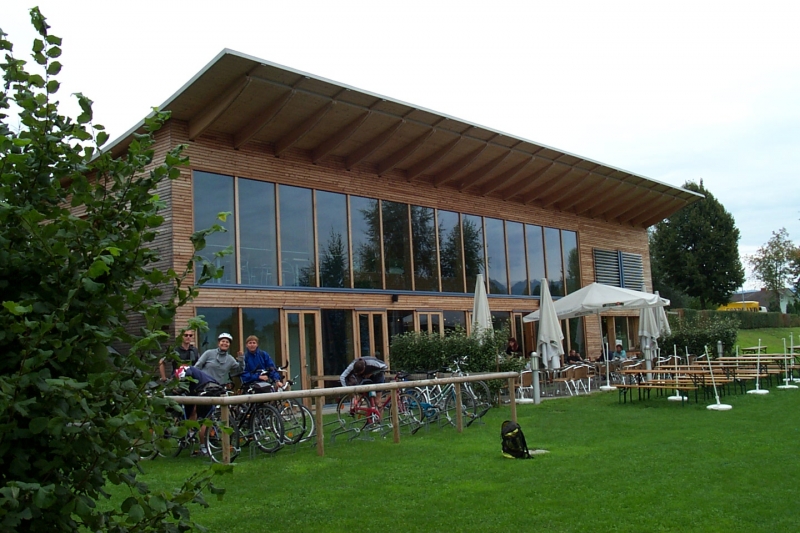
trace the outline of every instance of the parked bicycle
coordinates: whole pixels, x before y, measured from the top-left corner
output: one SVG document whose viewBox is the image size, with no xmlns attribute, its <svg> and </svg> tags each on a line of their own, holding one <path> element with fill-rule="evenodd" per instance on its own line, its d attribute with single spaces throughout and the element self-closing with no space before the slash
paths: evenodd
<svg viewBox="0 0 800 533">
<path fill-rule="evenodd" d="M 391 418 L 392 394 L 386 393 L 383 399 L 379 400 L 376 391 L 371 391 L 367 394 L 358 394 L 344 396 L 337 405 L 337 417 L 342 426 L 360 431 L 366 431 L 386 432 L 393 428 Z M 423 416 L 418 400 L 405 392 L 398 392 L 398 406 L 397 404 L 399 430 L 404 433 L 413 434 L 421 427 Z M 401 382 L 406 374 L 399 373 L 394 380 Z M 361 384 L 367 385 L 373 382 L 366 378 Z"/>
</svg>

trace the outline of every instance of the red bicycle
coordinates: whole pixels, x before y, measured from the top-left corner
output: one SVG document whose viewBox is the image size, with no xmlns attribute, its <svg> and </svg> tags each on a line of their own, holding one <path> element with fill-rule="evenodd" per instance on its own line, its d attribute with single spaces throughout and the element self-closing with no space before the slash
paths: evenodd
<svg viewBox="0 0 800 533">
<path fill-rule="evenodd" d="M 367 394 L 357 394 L 344 396 L 337 405 L 337 416 L 342 427 L 364 431 L 388 432 L 392 429 L 391 416 L 391 405 L 392 395 L 386 392 L 384 398 L 379 400 L 375 391 L 371 391 Z M 420 405 L 415 396 L 399 391 L 397 395 L 398 399 L 398 414 L 399 428 L 402 433 L 413 434 L 422 426 L 423 414 Z M 403 375 L 399 374 L 395 378 L 395 382 L 403 379 Z M 372 384 L 371 380 L 367 379 L 362 382 L 363 385 Z"/>
</svg>

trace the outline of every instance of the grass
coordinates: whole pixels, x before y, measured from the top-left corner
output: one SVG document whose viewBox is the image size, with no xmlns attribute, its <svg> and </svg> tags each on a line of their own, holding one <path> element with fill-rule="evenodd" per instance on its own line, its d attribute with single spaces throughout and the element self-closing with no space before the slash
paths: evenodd
<svg viewBox="0 0 800 533">
<path fill-rule="evenodd" d="M 531 448 L 544 448 L 551 452 L 526 461 L 501 457 L 499 427 L 511 414 L 508 406 L 490 410 L 484 424 L 467 428 L 460 435 L 453 429 L 422 431 L 398 444 L 385 440 L 326 443 L 326 455 L 319 458 L 311 447 L 282 451 L 274 457 L 239 458 L 232 474 L 219 477 L 217 483 L 228 490 L 222 501 L 211 500 L 211 508 L 193 510 L 193 517 L 211 531 L 240 532 L 263 531 L 454 531 L 644 532 L 795 531 L 798 517 L 793 509 L 799 497 L 797 447 L 800 436 L 800 391 L 773 390 L 768 396 L 735 395 L 722 398 L 734 408 L 727 412 L 707 411 L 708 400 L 682 406 L 660 397 L 621 406 L 613 392 L 518 406 L 518 418 Z M 171 489 L 202 463 L 197 459 L 184 457 L 144 462 L 144 480 L 155 488 Z"/>
<path fill-rule="evenodd" d="M 795 347 L 800 345 L 800 328 L 764 328 L 747 330 L 739 329 L 738 334 L 737 341 L 740 347 L 744 347 L 757 346 L 760 338 L 762 346 L 767 345 L 769 353 L 783 353 L 783 346 L 784 338 L 786 341 L 786 348 L 789 349 L 790 343 L 790 333 L 793 333 Z"/>
</svg>

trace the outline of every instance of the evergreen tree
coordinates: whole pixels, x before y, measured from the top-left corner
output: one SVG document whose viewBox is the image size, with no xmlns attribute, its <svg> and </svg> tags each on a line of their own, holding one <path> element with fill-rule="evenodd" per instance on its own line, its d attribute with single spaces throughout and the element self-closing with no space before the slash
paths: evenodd
<svg viewBox="0 0 800 533">
<path fill-rule="evenodd" d="M 773 231 L 771 239 L 753 255 L 747 258 L 753 269 L 754 276 L 763 283 L 765 288 L 771 292 L 770 309 L 779 308 L 780 296 L 780 291 L 796 281 L 795 262 L 799 250 L 790 239 L 786 229 L 782 228 L 776 232 Z"/>
<path fill-rule="evenodd" d="M 705 309 L 728 302 L 730 295 L 744 283 L 744 272 L 738 252 L 738 243 L 740 236 L 733 217 L 709 191 L 705 189 L 701 180 L 699 184 L 688 182 L 682 186 L 686 189 L 703 194 L 705 198 L 685 207 L 667 219 L 657 224 L 653 235 L 651 252 L 659 275 L 666 284 L 698 300 L 701 308 Z"/>
</svg>

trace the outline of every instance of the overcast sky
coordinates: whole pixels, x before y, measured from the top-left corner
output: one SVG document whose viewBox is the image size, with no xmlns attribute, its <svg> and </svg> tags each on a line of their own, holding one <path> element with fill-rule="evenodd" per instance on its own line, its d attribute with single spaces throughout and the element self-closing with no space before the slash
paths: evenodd
<svg viewBox="0 0 800 533">
<path fill-rule="evenodd" d="M 38 4 L 55 34 L 63 38 L 61 102 L 71 101 L 70 93 L 82 92 L 94 101 L 95 121 L 106 126 L 112 138 L 121 135 L 180 88 L 224 47 L 553 147 L 676 186 L 702 179 L 707 189 L 731 212 L 741 233 L 740 253 L 752 254 L 783 226 L 796 244 L 800 238 L 800 1 L 595 1 L 363 1 L 173 1 L 3 0 L 0 28 L 11 36 L 17 58 L 27 58 L 33 36 L 27 9 Z M 759 284 L 750 278 L 745 286 L 756 289 Z"/>
</svg>

